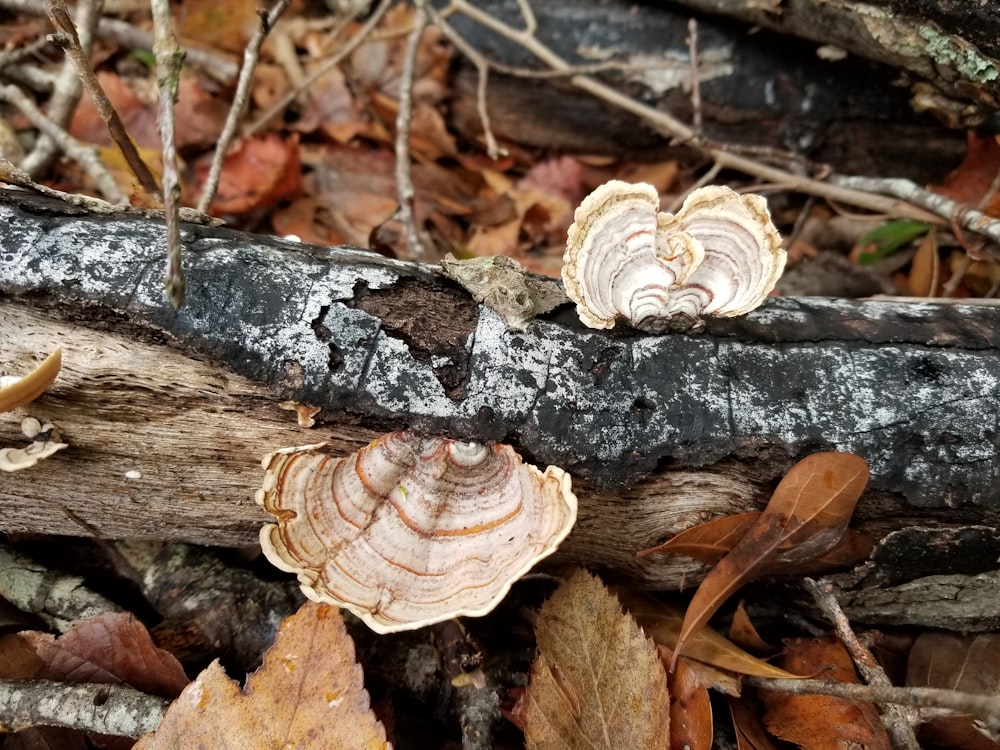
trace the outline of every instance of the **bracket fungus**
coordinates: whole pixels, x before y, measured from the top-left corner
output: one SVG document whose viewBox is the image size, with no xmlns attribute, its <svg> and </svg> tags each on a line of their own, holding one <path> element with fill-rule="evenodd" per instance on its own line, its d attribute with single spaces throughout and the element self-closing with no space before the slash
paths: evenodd
<svg viewBox="0 0 1000 750">
<path fill-rule="evenodd" d="M 264 457 L 266 477 L 255 498 L 279 522 L 262 527 L 261 544 L 266 557 L 280 569 L 297 574 L 304 593 L 311 599 L 345 607 L 381 633 L 413 629 L 461 615 L 480 616 L 492 610 L 518 578 L 557 548 L 576 520 L 577 503 L 568 473 L 551 465 L 544 472 L 524 462 L 511 446 L 419 437 L 406 431 L 384 435 L 352 455 L 337 458 L 327 443 L 278 450 Z"/>
<path fill-rule="evenodd" d="M 704 315 L 734 316 L 744 314 L 759 306 L 774 287 L 784 268 L 786 255 L 762 196 L 742 195 L 724 186 L 708 186 L 692 191 L 676 214 L 659 212 L 659 195 L 651 184 L 612 181 L 598 187 L 577 207 L 568 235 L 562 274 L 568 296 L 576 303 L 580 320 L 591 328 L 611 328 L 620 317 L 636 328 L 653 333 L 690 328 Z"/>
<path fill-rule="evenodd" d="M 0 471 L 9 472 L 19 471 L 34 466 L 40 461 L 69 446 L 62 442 L 58 429 L 51 423 L 42 424 L 33 417 L 25 417 L 21 423 L 22 432 L 33 442 L 24 448 L 6 448 L 0 449 Z"/>
<path fill-rule="evenodd" d="M 62 442 L 56 427 L 50 423 L 43 425 L 33 417 L 25 417 L 21 422 L 22 432 L 33 441 L 26 448 L 0 448 L 0 471 L 13 472 L 31 467 L 60 450 L 67 448 L 68 444 Z M 0 412 L 12 411 L 29 403 L 39 397 L 52 385 L 60 371 L 62 359 L 61 347 L 57 347 L 36 369 L 24 377 L 5 376 L 0 379 Z"/>
</svg>

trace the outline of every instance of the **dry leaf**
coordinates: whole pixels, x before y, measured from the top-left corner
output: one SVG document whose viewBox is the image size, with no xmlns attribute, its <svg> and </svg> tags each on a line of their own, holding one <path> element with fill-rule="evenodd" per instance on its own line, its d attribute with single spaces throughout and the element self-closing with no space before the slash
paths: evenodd
<svg viewBox="0 0 1000 750">
<path fill-rule="evenodd" d="M 790 673 L 749 654 L 711 628 L 705 627 L 692 635 L 685 648 L 684 657 L 739 674 L 793 679 L 799 676 Z M 630 591 L 618 593 L 619 599 L 654 642 L 669 648 L 674 648 L 684 619 L 684 613 L 678 608 L 647 595 Z"/>
<path fill-rule="evenodd" d="M 684 530 L 660 545 L 638 552 L 638 556 L 646 556 L 658 552 L 684 555 L 713 566 L 732 549 L 757 521 L 760 517 L 760 512 L 753 511 L 723 517 L 702 523 Z"/>
<path fill-rule="evenodd" d="M 907 666 L 906 685 L 912 687 L 925 687 L 942 688 L 984 695 L 997 695 L 1000 691 L 1000 634 L 964 635 L 929 632 L 918 636 L 910 651 Z M 975 729 L 973 717 L 968 715 L 934 717 L 920 728 L 919 738 L 922 743 L 973 750 L 994 750 L 1000 746 Z"/>
<path fill-rule="evenodd" d="M 733 722 L 738 750 L 776 750 L 774 742 L 763 726 L 759 711 L 755 711 L 746 700 L 738 700 L 731 698 L 728 702 Z"/>
<path fill-rule="evenodd" d="M 793 695 L 761 690 L 760 694 L 765 706 L 764 719 L 769 731 L 777 737 L 797 744 L 804 750 L 824 750 L 841 747 L 856 747 L 868 750 L 891 750 L 891 744 L 878 712 L 873 705 L 825 695 Z M 790 671 L 803 676 L 813 675 L 822 670 L 822 678 L 855 683 L 857 679 L 853 664 L 842 643 L 832 637 L 820 639 L 796 639 L 787 641 L 781 665 Z"/>
<path fill-rule="evenodd" d="M 694 526 L 676 535 L 663 544 L 638 552 L 639 557 L 659 552 L 670 554 L 682 554 L 713 566 L 726 555 L 762 515 L 758 512 L 749 512 L 725 517 Z M 838 543 L 818 557 L 798 563 L 785 564 L 780 560 L 781 555 L 795 550 L 795 543 L 788 539 L 778 547 L 776 558 L 770 573 L 815 575 L 854 565 L 866 559 L 874 547 L 874 541 L 870 535 L 848 528 Z"/>
<path fill-rule="evenodd" d="M 706 623 L 728 597 L 745 582 L 775 570 L 777 566 L 798 565 L 822 555 L 836 545 L 843 536 L 858 500 L 867 485 L 869 473 L 865 460 L 851 453 L 828 452 L 813 454 L 798 462 L 783 478 L 760 517 L 726 556 L 710 571 L 697 590 L 688 608 L 675 651 L 682 652 L 689 637 Z"/>
<path fill-rule="evenodd" d="M 57 638 L 49 634 L 31 632 L 21 634 L 33 644 L 38 655 L 46 664 L 45 676 L 50 679 L 78 682 L 123 683 L 147 693 L 167 698 L 175 698 L 189 682 L 180 663 L 172 654 L 155 646 L 146 628 L 129 613 L 105 613 L 91 618 L 74 622 L 64 635 Z"/>
<path fill-rule="evenodd" d="M 237 214 L 272 206 L 281 200 L 295 195 L 300 191 L 301 170 L 297 134 L 284 138 L 272 133 L 259 137 L 244 139 L 226 155 L 219 183 L 218 192 L 210 208 L 213 214 Z M 207 165 L 202 170 L 202 180 L 207 176 Z"/>
<path fill-rule="evenodd" d="M 734 613 L 729 632 L 729 638 L 741 647 L 768 654 L 775 653 L 778 649 L 762 639 L 749 617 L 743 601 L 740 601 Z"/>
<path fill-rule="evenodd" d="M 260 18 L 257 14 L 257 3 L 252 0 L 238 0 L 234 2 L 220 3 L 210 0 L 187 0 L 179 9 L 179 29 L 178 34 L 183 42 L 216 50 L 220 49 L 242 54 L 248 40 L 260 25 Z"/>
<path fill-rule="evenodd" d="M 158 730 L 140 739 L 133 750 L 170 750 L 199 747 L 261 750 L 275 748 L 323 748 L 327 750 L 373 750 L 390 748 L 382 724 L 373 716 L 359 665 L 355 661 L 354 649 L 337 608 L 309 602 L 282 623 L 273 646 L 265 653 L 262 666 L 247 678 L 245 689 L 227 677 L 219 662 L 214 662 L 173 702 Z"/>
<path fill-rule="evenodd" d="M 0 636 L 0 679 L 10 680 L 15 679 L 34 679 L 44 674 L 45 664 L 38 656 L 34 647 L 22 634 L 13 633 Z"/>
<path fill-rule="evenodd" d="M 707 687 L 702 682 L 695 671 L 682 659 L 670 679 L 670 750 L 711 750 L 713 739 L 713 727 L 712 710 Z"/>
<path fill-rule="evenodd" d="M 962 163 L 946 177 L 942 185 L 931 188 L 936 192 L 963 203 L 975 207 L 990 190 L 992 181 L 1000 169 L 1000 136 L 991 135 L 981 138 L 969 130 L 967 153 Z M 1000 195 L 994 195 L 984 209 L 984 213 L 994 216 L 1000 216 Z"/>
<path fill-rule="evenodd" d="M 921 297 L 932 297 L 936 295 L 941 283 L 940 272 L 940 261 L 938 250 L 936 231 L 932 228 L 923 238 L 920 243 L 911 263 L 911 269 L 906 282 L 911 295 Z"/>
<path fill-rule="evenodd" d="M 669 701 L 665 674 L 654 644 L 648 640 L 631 617 L 623 613 L 617 599 L 596 578 L 584 571 L 577 571 L 542 607 L 536 623 L 538 651 L 526 693 L 525 732 L 527 748 L 633 750 L 668 746 Z"/>
</svg>

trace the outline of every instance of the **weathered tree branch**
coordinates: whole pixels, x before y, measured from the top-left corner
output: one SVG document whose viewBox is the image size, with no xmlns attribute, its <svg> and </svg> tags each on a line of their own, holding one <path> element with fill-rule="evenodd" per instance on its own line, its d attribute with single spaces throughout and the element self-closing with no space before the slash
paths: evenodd
<svg viewBox="0 0 1000 750">
<path fill-rule="evenodd" d="M 381 431 L 405 427 L 469 438 L 507 440 L 537 463 L 557 463 L 575 474 L 582 505 L 580 522 L 565 546 L 562 560 L 583 562 L 658 585 L 675 585 L 694 567 L 668 558 L 636 560 L 634 553 L 693 523 L 763 503 L 775 478 L 800 456 L 823 449 L 852 450 L 870 461 L 874 479 L 857 516 L 877 537 L 914 523 L 995 524 L 1000 485 L 996 427 L 1000 413 L 1000 310 L 990 307 L 777 298 L 746 318 L 710 321 L 705 332 L 654 337 L 625 331 L 596 332 L 583 329 L 566 308 L 516 333 L 429 267 L 390 261 L 359 250 L 311 247 L 188 224 L 183 235 L 189 283 L 186 305 L 175 313 L 163 297 L 160 279 L 164 233 L 159 222 L 135 216 L 94 217 L 55 201 L 0 191 L 0 348 L 6 373 L 24 372 L 58 342 L 64 347 L 64 370 L 53 390 L 27 410 L 59 425 L 71 447 L 33 469 L 5 476 L 0 484 L 1 529 L 176 539 L 224 545 L 252 544 L 265 515 L 251 499 L 261 477 L 260 456 L 277 447 L 330 439 L 348 451 Z M 305 430 L 276 405 L 285 399 L 321 406 L 317 428 Z M 0 417 L 0 441 L 17 443 L 19 413 Z"/>
</svg>

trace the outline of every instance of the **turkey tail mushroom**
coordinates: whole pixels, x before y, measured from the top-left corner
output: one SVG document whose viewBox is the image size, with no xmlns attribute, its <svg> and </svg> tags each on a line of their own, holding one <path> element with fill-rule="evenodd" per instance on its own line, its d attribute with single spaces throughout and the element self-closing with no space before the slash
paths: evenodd
<svg viewBox="0 0 1000 750">
<path fill-rule="evenodd" d="M 418 437 L 405 431 L 383 436 L 348 457 L 335 457 L 327 443 L 279 450 L 264 457 L 265 479 L 256 499 L 279 523 L 262 527 L 261 544 L 267 558 L 280 569 L 296 574 L 308 598 L 345 607 L 379 633 L 413 629 L 461 615 L 481 616 L 492 610 L 518 578 L 556 549 L 575 523 L 577 504 L 569 475 L 552 465 L 543 472 L 524 462 L 510 446 Z"/>
<path fill-rule="evenodd" d="M 653 185 L 612 181 L 598 187 L 579 206 L 569 229 L 562 273 L 568 295 L 576 304 L 581 322 L 592 328 L 611 328 L 619 318 L 640 330 L 654 333 L 691 327 L 705 314 L 724 316 L 742 315 L 759 306 L 773 289 L 784 268 L 786 255 L 762 196 L 741 195 L 724 186 L 708 186 L 692 191 L 677 214 L 659 213 L 659 196 Z"/>
</svg>

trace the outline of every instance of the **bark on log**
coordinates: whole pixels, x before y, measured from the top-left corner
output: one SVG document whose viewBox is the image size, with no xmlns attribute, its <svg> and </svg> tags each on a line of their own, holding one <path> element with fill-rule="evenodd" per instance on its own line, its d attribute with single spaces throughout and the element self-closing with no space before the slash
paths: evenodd
<svg viewBox="0 0 1000 750">
<path fill-rule="evenodd" d="M 1000 501 L 997 425 L 1000 420 L 1000 309 L 989 307 L 776 298 L 744 319 L 711 321 L 701 334 L 658 336 L 584 330 L 566 307 L 516 333 L 432 268 L 390 261 L 354 249 L 305 246 L 192 224 L 184 227 L 187 301 L 176 313 L 162 291 L 164 230 L 158 221 L 133 215 L 87 216 L 61 203 L 0 191 L 0 350 L 6 372 L 25 372 L 58 342 L 65 348 L 64 373 L 51 392 L 30 406 L 29 412 L 58 423 L 72 447 L 30 470 L 0 478 L 1 530 L 176 539 L 223 545 L 252 544 L 265 515 L 251 500 L 262 474 L 258 458 L 276 447 L 331 439 L 348 451 L 379 432 L 408 426 L 432 433 L 513 442 L 531 461 L 561 465 L 577 477 L 582 518 L 562 551 L 562 560 L 582 562 L 655 585 L 672 586 L 692 567 L 670 559 L 635 559 L 634 552 L 694 523 L 761 504 L 777 476 L 801 456 L 824 449 L 852 450 L 870 461 L 874 480 L 859 509 L 858 520 L 878 537 L 910 525 L 996 525 Z M 285 399 L 322 406 L 317 429 L 304 430 L 276 403 Z M 18 415 L 2 415 L 0 441 L 16 444 Z"/>
<path fill-rule="evenodd" d="M 760 10 L 760 3 L 691 2 L 705 11 L 727 14 L 772 28 L 749 34 L 749 26 L 667 3 L 638 4 L 618 0 L 599 3 L 534 3 L 538 26 L 535 36 L 569 63 L 584 65 L 611 60 L 637 66 L 628 72 L 601 72 L 599 77 L 635 97 L 690 122 L 691 111 L 688 19 L 695 14 L 699 20 L 699 76 L 705 137 L 722 143 L 786 150 L 832 166 L 840 173 L 907 176 L 919 182 L 940 181 L 964 154 L 964 132 L 946 130 L 930 115 L 915 113 L 911 101 L 917 92 L 922 106 L 957 127 L 991 122 L 996 109 L 1000 83 L 989 79 L 989 67 L 983 72 L 982 95 L 971 105 L 972 83 L 962 88 L 954 75 L 930 57 L 930 44 L 911 31 L 919 45 L 905 47 L 913 58 L 872 56 L 838 31 L 871 19 L 869 14 L 850 15 L 844 8 L 858 3 L 783 2 L 781 14 Z M 626 153 L 632 158 L 683 155 L 687 149 L 630 116 L 584 95 L 560 78 L 528 79 L 491 74 L 487 94 L 492 130 L 515 143 L 587 153 Z M 488 58 L 503 64 L 537 69 L 540 63 L 514 43 L 458 15 L 451 20 L 459 32 Z M 476 107 L 476 72 L 467 64 L 459 78 L 453 112 L 455 125 L 470 137 L 481 136 L 482 127 Z M 924 88 L 921 93 L 899 85 L 901 72 L 911 63 L 933 79 L 948 78 L 948 97 L 937 88 Z M 485 0 L 478 5 L 518 29 L 524 25 L 514 0 Z M 819 58 L 816 44 L 836 44 L 857 53 L 839 61 Z M 815 22 L 830 15 L 845 16 L 834 26 Z M 893 27 L 885 20 L 887 46 L 903 42 L 888 33 Z M 794 38 L 808 29 L 813 32 L 809 42 Z M 995 64 L 985 52 L 983 65 Z"/>
<path fill-rule="evenodd" d="M 796 0 L 781 3 L 780 9 L 749 0 L 674 0 L 678 4 L 700 11 L 738 19 L 823 44 L 832 44 L 863 58 L 888 65 L 922 79 L 947 96 L 973 102 L 981 113 L 995 113 L 1000 99 L 1000 5 L 994 0 L 977 3 L 953 2 L 946 0 L 876 0 L 858 1 Z"/>
</svg>

